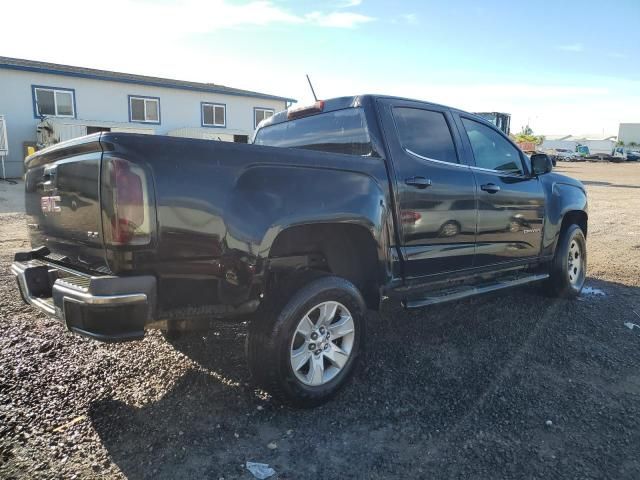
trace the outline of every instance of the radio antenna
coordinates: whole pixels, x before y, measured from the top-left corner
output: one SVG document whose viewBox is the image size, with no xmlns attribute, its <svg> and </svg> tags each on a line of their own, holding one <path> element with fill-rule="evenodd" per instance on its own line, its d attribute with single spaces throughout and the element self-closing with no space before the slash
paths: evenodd
<svg viewBox="0 0 640 480">
<path fill-rule="evenodd" d="M 306 77 L 313 95 L 316 102 L 318 101 L 318 99 L 315 92 L 309 76 L 310 75 L 306 74 Z"/>
</svg>

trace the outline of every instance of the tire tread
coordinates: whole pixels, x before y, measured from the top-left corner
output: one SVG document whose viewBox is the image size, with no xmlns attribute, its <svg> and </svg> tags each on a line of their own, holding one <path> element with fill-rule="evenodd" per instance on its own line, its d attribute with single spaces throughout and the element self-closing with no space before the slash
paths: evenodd
<svg viewBox="0 0 640 480">
<path fill-rule="evenodd" d="M 327 401 L 339 390 L 339 386 L 328 392 L 313 394 L 303 392 L 298 389 L 294 397 L 286 387 L 286 374 L 282 371 L 279 360 L 283 341 L 283 330 L 286 326 L 286 320 L 306 298 L 311 298 L 311 292 L 319 288 L 325 288 L 328 292 L 335 288 L 339 293 L 334 299 L 338 301 L 347 299 L 353 302 L 354 296 L 362 312 L 352 312 L 352 315 L 362 315 L 364 311 L 364 300 L 356 288 L 347 280 L 319 271 L 305 271 L 293 275 L 264 302 L 259 309 L 254 320 L 250 322 L 246 346 L 247 357 L 252 380 L 255 384 L 283 402 L 294 406 L 306 408 L 316 406 Z M 356 357 L 350 370 L 354 370 Z M 365 327 L 362 321 L 361 331 Z M 350 372 L 344 378 L 349 376 Z"/>
</svg>

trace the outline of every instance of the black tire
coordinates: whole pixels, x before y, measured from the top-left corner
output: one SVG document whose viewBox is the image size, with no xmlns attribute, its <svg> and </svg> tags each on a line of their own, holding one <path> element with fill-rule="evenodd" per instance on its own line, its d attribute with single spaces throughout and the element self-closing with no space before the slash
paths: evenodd
<svg viewBox="0 0 640 480">
<path fill-rule="evenodd" d="M 331 399 L 348 380 L 355 369 L 364 339 L 366 306 L 361 294 L 353 284 L 338 276 L 304 274 L 294 276 L 273 300 L 264 303 L 250 322 L 246 345 L 249 367 L 253 382 L 281 401 L 297 407 L 308 408 L 315 407 Z M 290 356 L 292 341 L 299 323 L 309 310 L 325 301 L 336 301 L 348 308 L 354 323 L 354 337 L 349 358 L 337 375 L 328 382 L 318 386 L 306 385 L 297 378 L 291 365 Z"/>
<path fill-rule="evenodd" d="M 583 288 L 586 277 L 587 258 L 586 239 L 582 230 L 577 224 L 571 224 L 561 232 L 556 249 L 555 254 L 550 266 L 550 277 L 546 283 L 546 292 L 552 296 L 563 298 L 574 298 L 578 296 Z M 582 267 L 575 281 L 572 281 L 569 269 L 569 251 L 574 243 L 580 247 Z"/>
</svg>

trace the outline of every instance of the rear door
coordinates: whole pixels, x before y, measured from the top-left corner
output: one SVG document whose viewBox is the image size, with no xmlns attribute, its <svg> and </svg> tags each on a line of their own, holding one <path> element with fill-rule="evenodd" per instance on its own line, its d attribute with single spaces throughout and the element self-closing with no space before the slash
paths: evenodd
<svg viewBox="0 0 640 480">
<path fill-rule="evenodd" d="M 458 122 L 463 138 L 469 148 L 464 148 L 473 163 L 472 169 L 477 185 L 478 217 L 475 266 L 480 267 L 514 261 L 521 261 L 536 257 L 540 254 L 541 248 L 545 196 L 539 178 L 529 175 L 529 168 L 523 153 L 500 131 L 487 123 L 479 121 L 471 116 L 459 115 Z"/>
<path fill-rule="evenodd" d="M 473 264 L 476 223 L 475 192 L 474 179 L 469 167 L 461 162 L 459 152 L 461 148 L 451 115 L 446 108 L 423 103 L 390 99 L 380 99 L 379 107 L 394 170 L 398 225 L 401 247 L 404 259 L 404 275 L 409 279 L 470 268 Z"/>
</svg>

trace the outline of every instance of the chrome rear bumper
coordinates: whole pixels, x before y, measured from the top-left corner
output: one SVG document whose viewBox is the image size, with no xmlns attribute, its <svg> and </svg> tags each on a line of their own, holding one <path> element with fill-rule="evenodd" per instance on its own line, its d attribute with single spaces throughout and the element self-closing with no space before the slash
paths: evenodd
<svg viewBox="0 0 640 480">
<path fill-rule="evenodd" d="M 119 277 L 115 276 L 93 276 L 58 265 L 39 258 L 29 258 L 29 253 L 19 253 L 10 270 L 16 277 L 21 295 L 25 302 L 64 322 L 70 331 L 102 341 L 122 341 L 143 338 L 145 325 L 152 322 L 155 318 L 156 294 L 156 279 L 152 276 Z"/>
</svg>

